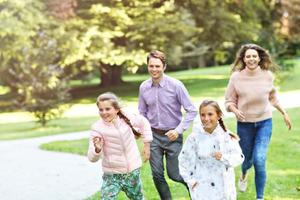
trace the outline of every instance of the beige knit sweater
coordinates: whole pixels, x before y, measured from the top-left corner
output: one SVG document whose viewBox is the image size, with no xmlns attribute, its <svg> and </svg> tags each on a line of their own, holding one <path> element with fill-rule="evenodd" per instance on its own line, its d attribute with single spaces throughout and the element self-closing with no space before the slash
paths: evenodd
<svg viewBox="0 0 300 200">
<path fill-rule="evenodd" d="M 241 71 L 237 71 L 232 74 L 229 81 L 225 95 L 225 105 L 227 112 L 231 104 L 244 113 L 245 118 L 245 122 L 256 122 L 264 120 L 272 117 L 272 106 L 279 104 L 276 89 L 273 83 L 274 79 L 272 73 L 267 70 L 263 70 L 259 67 L 253 71 L 249 70 L 246 68 Z"/>
</svg>

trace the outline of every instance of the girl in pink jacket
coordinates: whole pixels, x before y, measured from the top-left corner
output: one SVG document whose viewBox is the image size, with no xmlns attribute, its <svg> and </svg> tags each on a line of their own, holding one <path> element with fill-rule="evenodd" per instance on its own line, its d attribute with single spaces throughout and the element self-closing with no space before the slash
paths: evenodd
<svg viewBox="0 0 300 200">
<path fill-rule="evenodd" d="M 112 93 L 102 93 L 97 99 L 97 104 L 101 118 L 101 119 L 92 125 L 91 130 L 88 153 L 88 157 L 91 162 L 97 162 L 102 154 L 103 181 L 101 189 L 101 199 L 104 200 L 108 199 L 111 200 L 115 199 L 120 191 L 123 190 L 129 199 L 138 200 L 144 199 L 142 192 L 140 176 L 140 169 L 142 162 L 136 141 L 134 140 L 137 138 L 142 137 L 144 144 L 143 152 L 144 162 L 150 159 L 150 143 L 152 140 L 152 134 L 149 122 L 143 116 L 127 113 L 121 110 L 117 96 Z"/>
</svg>

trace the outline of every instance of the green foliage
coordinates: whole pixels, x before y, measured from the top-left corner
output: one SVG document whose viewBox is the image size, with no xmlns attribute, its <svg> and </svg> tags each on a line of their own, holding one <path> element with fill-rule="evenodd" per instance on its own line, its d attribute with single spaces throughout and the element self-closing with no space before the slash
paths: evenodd
<svg viewBox="0 0 300 200">
<path fill-rule="evenodd" d="M 40 123 L 45 126 L 47 121 L 60 115 L 64 108 L 59 105 L 68 100 L 68 94 L 66 84 L 67 77 L 62 77 L 63 71 L 58 64 L 60 57 L 58 50 L 57 40 L 49 32 L 50 25 L 55 29 L 55 23 L 51 23 L 42 12 L 44 8 L 42 3 L 38 1 L 28 1 L 7 1 L 0 3 L 3 10 L 3 18 L 5 26 L 3 31 L 1 31 L 1 41 L 3 41 L 3 46 L 1 45 L 1 76 L 3 82 L 11 88 L 11 91 L 17 94 L 17 99 L 14 100 L 15 104 L 19 107 L 33 113 Z"/>
</svg>

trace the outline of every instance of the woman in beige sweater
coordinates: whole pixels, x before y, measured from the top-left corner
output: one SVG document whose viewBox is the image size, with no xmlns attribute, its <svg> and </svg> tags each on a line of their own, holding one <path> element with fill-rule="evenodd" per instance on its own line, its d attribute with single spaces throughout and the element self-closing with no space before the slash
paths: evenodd
<svg viewBox="0 0 300 200">
<path fill-rule="evenodd" d="M 288 115 L 285 110 L 281 107 L 277 97 L 276 90 L 273 83 L 274 79 L 272 74 L 269 70 L 273 66 L 271 58 L 265 49 L 255 44 L 246 44 L 241 47 L 236 57 L 233 68 L 233 72 L 230 78 L 225 95 L 225 106 L 228 111 L 234 113 L 237 119 L 237 131 L 240 138 L 240 143 L 245 159 L 242 165 L 242 174 L 240 178 L 238 186 L 240 191 L 245 192 L 247 187 L 247 172 L 254 164 L 255 174 L 256 198 L 259 200 L 263 199 L 266 180 L 266 173 L 265 164 L 268 145 L 272 134 L 272 106 L 274 106 L 283 116 L 285 122 L 289 130 L 291 129 L 291 123 Z"/>
</svg>

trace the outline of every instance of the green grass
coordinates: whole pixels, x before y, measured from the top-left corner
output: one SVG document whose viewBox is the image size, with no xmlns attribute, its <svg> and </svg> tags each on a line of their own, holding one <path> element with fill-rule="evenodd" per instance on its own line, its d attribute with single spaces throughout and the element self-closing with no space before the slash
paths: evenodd
<svg viewBox="0 0 300 200">
<path fill-rule="evenodd" d="M 300 121 L 299 111 L 300 113 L 300 108 L 297 108 L 288 110 L 288 111 L 293 123 L 292 131 L 287 131 L 281 115 L 277 112 L 274 113 L 273 123 L 274 125 L 272 138 L 268 153 L 267 166 L 267 174 L 268 178 L 265 193 L 265 200 L 300 200 L 300 192 L 295 189 L 300 186 L 300 164 L 299 160 L 300 156 L 300 126 L 296 123 Z M 44 150 L 60 151 L 78 154 L 86 156 L 88 141 L 86 138 L 81 140 L 53 142 L 41 146 Z M 146 199 L 159 199 L 153 184 L 149 162 L 141 168 L 143 187 Z M 245 193 L 238 193 L 238 200 L 248 200 L 255 199 L 255 192 L 253 170 L 253 168 L 250 173 L 249 184 L 249 190 Z M 179 200 L 186 200 L 187 194 L 183 186 L 168 180 L 172 190 L 172 194 Z M 236 131 L 235 125 L 236 123 L 234 118 L 224 120 L 231 131 Z M 92 200 L 99 199 L 99 192 L 87 199 Z M 118 199 L 120 200 L 127 199 L 124 194 L 121 194 Z M 240 171 L 239 168 L 235 170 L 238 178 Z M 186 132 L 185 137 L 191 132 L 191 128 Z"/>
<path fill-rule="evenodd" d="M 0 140 L 6 140 L 37 137 L 44 136 L 59 134 L 63 133 L 76 132 L 81 131 L 88 130 L 91 124 L 91 122 L 96 121 L 97 117 L 83 117 L 81 118 L 63 118 L 55 120 L 50 121 L 47 127 L 42 127 L 34 122 L 26 122 L 12 123 L 8 123 L 0 124 L 0 128 L 1 132 L 0 136 Z"/>
<path fill-rule="evenodd" d="M 82 118 L 78 112 L 75 116 L 67 116 L 63 118 L 52 121 L 44 128 L 35 123 L 33 118 L 29 113 L 20 112 L 0 113 L 0 140 L 4 140 L 24 138 L 35 137 L 54 134 L 64 133 L 72 131 L 79 131 L 88 129 L 90 123 L 92 123 L 95 116 L 91 114 L 89 119 L 86 115 L 87 112 L 83 111 L 85 115 Z M 187 88 L 194 102 L 198 103 L 200 99 L 206 98 L 210 98 L 214 99 L 219 98 L 223 98 L 230 73 L 230 66 L 220 66 L 218 67 L 201 68 L 175 72 L 168 72 L 167 74 L 183 81 Z M 138 89 L 141 82 L 150 77 L 145 74 L 143 75 L 126 75 L 123 78 L 127 83 L 117 87 L 112 87 L 104 89 L 100 88 L 96 85 L 89 85 L 78 86 L 78 82 L 71 85 L 77 85 L 78 87 L 74 89 L 75 99 L 71 103 L 78 105 L 90 107 L 94 104 L 96 98 L 101 92 L 111 91 L 116 93 L 122 100 L 125 104 L 138 102 Z M 295 66 L 292 72 L 288 73 L 284 72 L 280 76 L 283 81 L 280 85 L 280 91 L 298 90 L 300 89 L 300 85 L 298 80 L 300 76 L 300 60 L 290 60 L 287 62 L 294 62 Z M 9 96 L 10 95 L 0 98 L 0 106 L 9 107 L 7 104 Z M 90 84 L 88 81 L 83 84 Z M 96 80 L 91 80 L 92 84 Z"/>
</svg>

